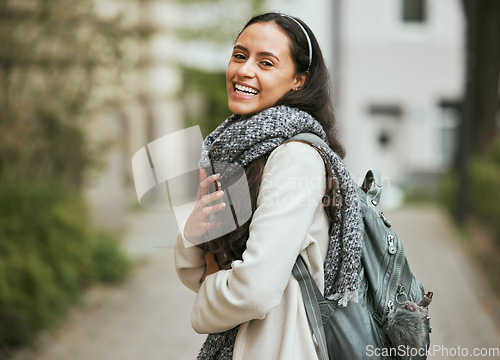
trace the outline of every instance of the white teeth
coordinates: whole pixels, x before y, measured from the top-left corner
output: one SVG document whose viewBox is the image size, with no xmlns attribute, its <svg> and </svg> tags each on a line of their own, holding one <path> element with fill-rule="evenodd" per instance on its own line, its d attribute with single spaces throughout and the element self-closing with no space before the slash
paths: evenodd
<svg viewBox="0 0 500 360">
<path fill-rule="evenodd" d="M 235 88 L 238 92 L 239 91 L 243 92 L 247 94 L 251 94 L 255 95 L 258 94 L 258 91 L 252 88 L 237 84 L 235 84 Z"/>
</svg>

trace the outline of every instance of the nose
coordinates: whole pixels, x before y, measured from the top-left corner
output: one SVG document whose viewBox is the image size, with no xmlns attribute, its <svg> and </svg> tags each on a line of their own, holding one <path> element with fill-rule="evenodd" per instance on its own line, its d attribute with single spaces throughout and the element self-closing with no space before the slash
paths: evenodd
<svg viewBox="0 0 500 360">
<path fill-rule="evenodd" d="M 253 67 L 253 64 L 249 61 L 248 61 L 244 63 L 238 68 L 237 74 L 241 77 L 251 78 L 255 77 L 255 71 Z"/>
</svg>

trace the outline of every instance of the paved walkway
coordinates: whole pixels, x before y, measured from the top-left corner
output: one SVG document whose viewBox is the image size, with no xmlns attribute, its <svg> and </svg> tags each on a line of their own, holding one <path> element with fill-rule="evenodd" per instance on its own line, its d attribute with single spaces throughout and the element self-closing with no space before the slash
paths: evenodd
<svg viewBox="0 0 500 360">
<path fill-rule="evenodd" d="M 449 219 L 438 208 L 427 206 L 423 207 L 407 208 L 385 214 L 391 221 L 397 234 L 403 242 L 412 271 L 421 281 L 426 289 L 434 292 L 434 299 L 429 308 L 433 330 L 431 335 L 432 349 L 436 350 L 431 359 L 487 359 L 487 356 L 472 356 L 474 349 L 483 349 L 496 348 L 496 358 L 500 358 L 500 334 L 497 320 L 496 327 L 493 318 L 499 303 L 491 300 L 490 294 L 462 251 L 455 231 Z"/>
<path fill-rule="evenodd" d="M 127 235 L 124 239 L 125 248 L 136 258 L 138 264 L 131 278 L 123 285 L 107 287 L 100 286 L 92 288 L 85 296 L 80 306 L 73 310 L 67 319 L 54 330 L 43 335 L 37 351 L 24 351 L 16 355 L 13 360 L 194 360 L 205 337 L 194 332 L 190 324 L 190 310 L 194 301 L 194 293 L 183 286 L 178 279 L 175 271 L 173 259 L 173 244 L 175 239 L 176 223 L 169 213 L 141 210 L 129 215 Z"/>
<path fill-rule="evenodd" d="M 24 351 L 15 356 L 15 360 L 194 360 L 205 336 L 195 334 L 190 325 L 190 311 L 195 295 L 182 286 L 176 276 L 173 264 L 173 244 L 176 228 L 174 219 L 168 213 L 141 211 L 130 215 L 125 243 L 127 250 L 138 258 L 139 264 L 132 278 L 123 285 L 105 288 L 97 287 L 90 290 L 81 303 L 59 327 L 43 336 L 36 350 Z M 404 243 L 412 269 L 428 290 L 434 290 L 435 298 L 430 310 L 434 330 L 431 338 L 434 349 L 440 348 L 429 359 L 487 359 L 487 356 L 471 356 L 474 349 L 500 348 L 500 334 L 493 321 L 493 305 L 484 287 L 457 244 L 456 235 L 447 217 L 436 208 L 427 207 L 407 208 L 386 214 Z M 461 356 L 465 351 L 469 351 L 469 356 Z"/>
</svg>

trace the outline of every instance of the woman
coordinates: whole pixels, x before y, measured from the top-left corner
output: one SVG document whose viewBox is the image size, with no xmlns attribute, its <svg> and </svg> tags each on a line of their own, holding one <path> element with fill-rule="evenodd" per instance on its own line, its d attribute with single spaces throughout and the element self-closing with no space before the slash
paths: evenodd
<svg viewBox="0 0 500 360">
<path fill-rule="evenodd" d="M 229 109 L 234 113 L 204 140 L 197 203 L 178 239 L 176 250 L 176 266 L 180 280 L 197 294 L 192 314 L 192 325 L 197 332 L 209 334 L 198 359 L 308 359 L 318 359 L 317 350 L 308 321 L 298 283 L 292 275 L 292 268 L 299 254 L 303 257 L 320 289 L 327 297 L 337 299 L 342 306 L 352 299 L 356 300 L 357 276 L 361 252 L 361 221 L 357 197 L 350 177 L 342 162 L 344 151 L 337 138 L 327 70 L 317 40 L 307 25 L 300 20 L 283 14 L 269 13 L 251 18 L 236 40 L 226 74 Z M 226 208 L 223 190 L 209 192 L 209 186 L 220 181 L 224 190 L 231 181 L 232 170 L 240 165 L 245 169 L 252 202 L 252 218 L 234 231 L 205 243 L 207 233 L 221 225 L 210 217 Z M 328 143 L 329 147 L 314 148 L 306 143 L 287 140 L 299 133 L 314 133 Z M 207 175 L 214 163 L 223 164 L 221 174 Z M 189 243 L 199 246 L 185 247 Z"/>
</svg>

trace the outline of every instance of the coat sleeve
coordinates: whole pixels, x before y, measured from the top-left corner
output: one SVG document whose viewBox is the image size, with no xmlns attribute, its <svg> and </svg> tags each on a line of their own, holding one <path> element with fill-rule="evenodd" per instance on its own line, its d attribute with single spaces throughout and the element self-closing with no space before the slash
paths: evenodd
<svg viewBox="0 0 500 360">
<path fill-rule="evenodd" d="M 215 333 L 225 331 L 245 322 L 255 319 L 263 319 L 272 309 L 280 304 L 284 292 L 290 279 L 293 266 L 299 253 L 306 248 L 309 242 L 308 231 L 318 207 L 322 206 L 321 201 L 325 187 L 325 174 L 323 161 L 315 149 L 304 143 L 292 142 L 280 146 L 272 153 L 266 164 L 257 203 L 257 207 L 250 225 L 250 234 L 242 260 L 233 261 L 231 270 L 222 270 L 207 277 L 198 290 L 192 314 L 193 329 L 199 333 Z"/>
<path fill-rule="evenodd" d="M 196 293 L 201 285 L 200 279 L 202 278 L 206 268 L 206 264 L 203 253 L 203 250 L 196 246 L 191 245 L 183 236 L 184 225 L 182 225 L 176 240 L 174 256 L 176 270 L 180 280 L 187 287 Z"/>
</svg>

